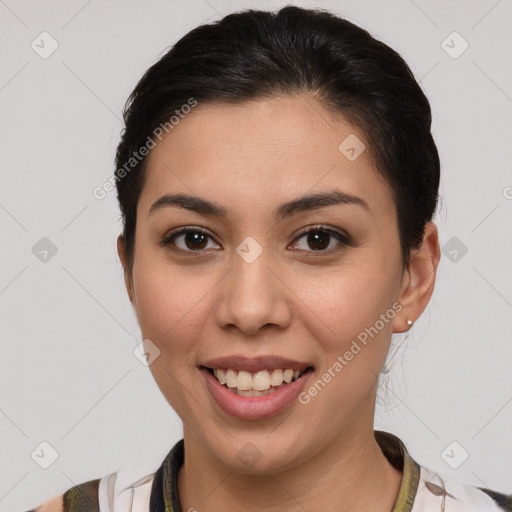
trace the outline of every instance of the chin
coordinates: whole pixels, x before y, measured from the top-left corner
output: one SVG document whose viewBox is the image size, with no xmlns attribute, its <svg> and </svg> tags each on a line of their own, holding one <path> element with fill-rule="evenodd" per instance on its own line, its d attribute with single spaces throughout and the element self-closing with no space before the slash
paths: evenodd
<svg viewBox="0 0 512 512">
<path fill-rule="evenodd" d="M 300 456 L 296 449 L 303 445 L 303 434 L 292 436 L 288 433 L 281 435 L 276 435 L 267 431 L 259 434 L 247 434 L 231 437 L 222 433 L 224 444 L 212 440 L 210 447 L 212 454 L 231 470 L 235 472 L 256 475 L 266 475 L 270 473 L 278 473 L 296 465 Z M 210 444 L 207 439 L 206 444 Z"/>
</svg>

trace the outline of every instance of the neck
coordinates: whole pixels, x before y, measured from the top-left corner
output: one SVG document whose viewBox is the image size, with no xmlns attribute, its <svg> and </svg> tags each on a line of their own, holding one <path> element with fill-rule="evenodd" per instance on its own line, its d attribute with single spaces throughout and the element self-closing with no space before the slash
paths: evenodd
<svg viewBox="0 0 512 512">
<path fill-rule="evenodd" d="M 336 503 L 340 511 L 358 510 L 358 512 L 391 512 L 397 497 L 403 473 L 394 468 L 384 455 L 375 439 L 372 428 L 344 433 L 307 461 L 286 471 L 257 475 L 234 472 L 224 465 L 201 445 L 195 437 L 184 431 L 185 453 L 185 462 L 178 475 L 178 488 L 183 511 L 194 510 L 202 512 L 210 512 L 227 509 L 253 511 L 276 511 L 332 510 L 332 504 Z"/>
</svg>

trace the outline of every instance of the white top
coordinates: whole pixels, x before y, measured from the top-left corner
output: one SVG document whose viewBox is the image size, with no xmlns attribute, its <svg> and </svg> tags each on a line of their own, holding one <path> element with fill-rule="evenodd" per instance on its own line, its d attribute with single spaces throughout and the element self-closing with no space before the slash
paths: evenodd
<svg viewBox="0 0 512 512">
<path fill-rule="evenodd" d="M 512 494 L 508 495 L 487 489 L 440 474 L 420 465 L 411 457 L 402 441 L 390 432 L 375 431 L 376 439 L 383 452 L 394 467 L 402 471 L 402 479 L 396 502 L 391 512 L 512 512 Z M 157 478 L 158 497 L 162 502 L 166 512 L 190 512 L 194 510 L 184 511 L 180 510 L 177 482 L 178 471 L 183 462 L 184 452 L 183 440 L 180 440 L 167 455 L 158 470 L 133 482 L 134 474 L 127 468 L 95 480 L 80 484 L 68 490 L 67 499 L 47 502 L 35 510 L 39 512 L 150 512 L 150 501 L 153 483 Z"/>
<path fill-rule="evenodd" d="M 420 477 L 412 508 L 395 508 L 393 512 L 500 512 L 512 510 L 509 498 L 509 508 L 502 508 L 488 495 L 473 485 L 443 476 L 427 468 L 420 466 Z M 147 476 L 124 489 L 116 489 L 116 472 L 101 479 L 99 487 L 99 500 L 101 512 L 149 512 L 149 502 L 154 473 Z"/>
</svg>

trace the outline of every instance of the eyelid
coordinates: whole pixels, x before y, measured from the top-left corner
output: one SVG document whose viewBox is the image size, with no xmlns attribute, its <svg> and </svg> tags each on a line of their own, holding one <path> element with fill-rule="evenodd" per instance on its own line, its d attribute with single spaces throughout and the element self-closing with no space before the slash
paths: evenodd
<svg viewBox="0 0 512 512">
<path fill-rule="evenodd" d="M 171 239 L 174 237 L 185 234 L 191 232 L 198 232 L 206 235 L 216 242 L 217 245 L 221 245 L 216 240 L 214 236 L 211 232 L 206 229 L 199 226 L 187 225 L 189 226 L 181 226 L 165 234 L 159 244 L 164 247 L 171 245 Z M 175 248 L 184 252 L 193 252 L 200 253 L 206 251 L 186 251 L 179 248 Z"/>
<path fill-rule="evenodd" d="M 322 231 L 335 236 L 339 243 L 337 247 L 325 250 L 313 251 L 302 251 L 307 252 L 316 253 L 317 255 L 330 254 L 339 250 L 339 246 L 351 245 L 352 241 L 351 237 L 347 234 L 337 230 L 327 225 L 315 224 L 301 229 L 296 235 L 292 243 L 293 244 L 311 232 Z M 181 226 L 167 233 L 162 239 L 159 244 L 164 247 L 170 247 L 172 238 L 191 232 L 197 232 L 202 233 L 211 238 L 217 245 L 222 246 L 216 240 L 214 235 L 208 230 L 199 226 L 190 225 L 186 226 Z M 176 247 L 175 250 L 188 253 L 195 253 L 199 254 L 207 252 L 206 250 L 186 250 Z"/>
<path fill-rule="evenodd" d="M 293 243 L 295 243 L 306 235 L 312 232 L 321 231 L 335 236 L 339 243 L 336 247 L 330 249 L 318 251 L 309 250 L 311 251 L 304 251 L 310 253 L 320 255 L 325 255 L 333 253 L 340 249 L 339 245 L 343 246 L 352 245 L 352 238 L 346 233 L 333 228 L 327 225 L 318 224 L 309 226 L 302 228 L 299 232 L 295 237 Z"/>
</svg>

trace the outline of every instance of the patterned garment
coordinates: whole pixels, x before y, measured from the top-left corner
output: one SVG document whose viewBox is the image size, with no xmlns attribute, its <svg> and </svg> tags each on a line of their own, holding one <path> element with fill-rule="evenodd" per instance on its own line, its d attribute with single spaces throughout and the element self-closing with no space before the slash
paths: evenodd
<svg viewBox="0 0 512 512">
<path fill-rule="evenodd" d="M 393 466 L 404 473 L 393 512 L 512 512 L 512 494 L 499 493 L 486 488 L 478 487 L 443 476 L 418 464 L 410 455 L 402 441 L 392 433 L 376 430 L 375 437 L 383 452 Z M 170 451 L 157 471 L 122 489 L 116 488 L 116 473 L 80 484 L 67 490 L 63 495 L 64 512 L 182 512 L 179 500 L 177 482 L 177 474 L 184 461 L 184 443 L 181 439 Z M 46 509 L 44 504 L 37 508 L 27 512 L 37 512 Z M 57 509 L 47 509 L 53 512 Z"/>
</svg>

